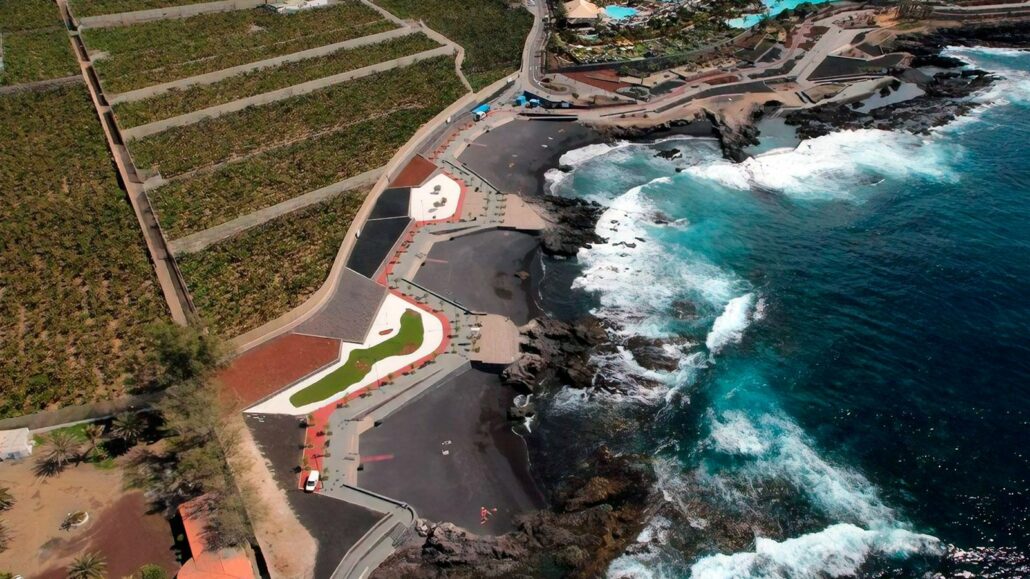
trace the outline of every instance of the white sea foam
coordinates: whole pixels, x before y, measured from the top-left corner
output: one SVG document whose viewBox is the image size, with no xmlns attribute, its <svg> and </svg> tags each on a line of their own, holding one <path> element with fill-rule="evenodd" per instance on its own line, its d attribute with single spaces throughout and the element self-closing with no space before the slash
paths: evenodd
<svg viewBox="0 0 1030 579">
<path fill-rule="evenodd" d="M 1030 62 L 1030 52 L 1023 50 L 1004 48 L 966 47 L 949 47 L 942 51 L 942 55 L 954 57 L 969 63 L 974 67 L 994 73 L 1002 78 L 991 86 L 973 97 L 974 101 L 982 105 L 981 110 L 1015 103 L 1030 104 L 1030 71 L 1014 67 L 1018 64 Z"/>
<path fill-rule="evenodd" d="M 769 444 L 742 412 L 735 411 L 729 411 L 723 414 L 723 421 L 713 420 L 711 430 L 710 437 L 715 449 L 721 452 L 732 454 L 756 456 L 763 454 L 769 449 Z"/>
<path fill-rule="evenodd" d="M 694 176 L 714 181 L 728 188 L 744 190 L 755 187 L 799 198 L 822 199 L 855 199 L 853 192 L 855 186 L 870 182 L 870 177 L 897 176 L 950 181 L 958 178 L 953 166 L 955 150 L 944 143 L 905 133 L 864 129 L 853 131 L 842 131 L 802 142 L 796 149 L 771 151 L 740 163 L 733 163 L 720 159 L 690 167 L 686 170 Z"/>
<path fill-rule="evenodd" d="M 941 553 L 941 547 L 937 538 L 897 528 L 875 529 L 864 529 L 851 524 L 835 524 L 821 531 L 778 542 L 767 538 L 756 538 L 755 551 L 737 553 L 730 555 L 717 554 L 701 559 L 691 567 L 691 579 L 713 579 L 759 577 L 763 578 L 820 579 L 824 577 L 842 577 L 854 575 L 870 556 L 898 557 L 921 553 Z"/>
<path fill-rule="evenodd" d="M 724 311 L 715 321 L 706 339 L 706 345 L 709 351 L 716 354 L 729 344 L 738 343 L 742 340 L 744 331 L 748 326 L 753 318 L 752 314 L 754 310 L 755 298 L 754 293 L 749 293 L 730 300 L 725 307 Z"/>
</svg>

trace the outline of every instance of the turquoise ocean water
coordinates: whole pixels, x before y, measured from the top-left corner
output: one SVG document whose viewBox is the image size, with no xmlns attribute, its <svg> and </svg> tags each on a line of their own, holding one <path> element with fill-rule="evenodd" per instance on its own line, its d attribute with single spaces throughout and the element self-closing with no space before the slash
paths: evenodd
<svg viewBox="0 0 1030 579">
<path fill-rule="evenodd" d="M 927 136 L 878 131 L 840 132 L 737 164 L 722 160 L 714 141 L 682 139 L 646 144 L 597 145 L 567 153 L 561 162 L 575 169 L 548 175 L 554 193 L 597 200 L 608 208 L 597 229 L 610 242 L 582 251 L 576 260 L 545 262 L 544 302 L 561 317 L 586 309 L 619 326 L 624 337 L 661 338 L 679 364 L 674 371 L 646 370 L 625 350 L 599 361 L 606 375 L 628 386 L 618 395 L 562 390 L 543 399 L 534 435 L 572 441 L 538 450 L 533 460 L 544 470 L 584 456 L 601 443 L 654 456 L 665 504 L 650 520 L 634 548 L 610 567 L 612 577 L 818 577 L 851 575 L 914 576 L 939 566 L 948 544 L 991 561 L 1027 557 L 1030 534 L 1030 159 L 1030 52 L 960 49 L 954 54 L 1007 77 L 978 99 L 991 104 Z M 683 154 L 673 161 L 655 157 L 657 150 L 674 148 Z"/>
</svg>

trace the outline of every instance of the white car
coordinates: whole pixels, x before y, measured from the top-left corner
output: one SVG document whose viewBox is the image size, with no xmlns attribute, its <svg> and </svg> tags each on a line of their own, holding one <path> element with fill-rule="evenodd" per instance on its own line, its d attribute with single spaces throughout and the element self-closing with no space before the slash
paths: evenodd
<svg viewBox="0 0 1030 579">
<path fill-rule="evenodd" d="M 305 482 L 304 487 L 304 492 L 311 492 L 315 491 L 318 482 L 320 478 L 320 474 L 318 470 L 311 470 L 308 475 Z"/>
</svg>

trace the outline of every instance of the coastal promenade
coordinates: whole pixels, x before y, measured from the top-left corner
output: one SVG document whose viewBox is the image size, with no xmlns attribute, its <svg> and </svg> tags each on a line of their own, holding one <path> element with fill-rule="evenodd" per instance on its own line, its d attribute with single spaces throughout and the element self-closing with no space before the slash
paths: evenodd
<svg viewBox="0 0 1030 579">
<path fill-rule="evenodd" d="M 526 45 L 522 71 L 513 79 L 505 78 L 479 92 L 465 95 L 422 127 L 386 164 L 342 243 L 326 282 L 308 301 L 283 316 L 233 340 L 240 353 L 276 343 L 283 337 L 305 335 L 303 327 L 338 324 L 338 311 L 328 306 L 352 288 L 355 275 L 365 275 L 392 295 L 441 320 L 446 330 L 430 356 L 395 369 L 373 369 L 372 381 L 312 412 L 306 409 L 303 462 L 327 475 L 317 495 L 375 513 L 378 518 L 348 549 L 332 570 L 332 577 L 363 577 L 391 553 L 417 518 L 415 501 L 427 506 L 433 517 L 476 527 L 468 504 L 447 497 L 448 489 L 415 480 L 410 469 L 438 472 L 442 481 L 458 467 L 446 463 L 450 452 L 475 439 L 474 433 L 450 434 L 442 428 L 453 424 L 425 420 L 430 409 L 457 409 L 458 388 L 478 388 L 489 381 L 471 365 L 502 367 L 518 357 L 518 324 L 504 313 L 463 303 L 447 285 L 432 287 L 423 274 L 452 266 L 440 249 L 453 242 L 476 244 L 482 235 L 534 233 L 548 227 L 548 220 L 519 197 L 500 190 L 459 159 L 479 138 L 512 122 L 533 123 L 507 100 L 539 72 L 534 66 L 536 46 L 543 46 L 542 8 L 536 6 L 537 23 Z M 833 15 L 812 23 L 827 29 L 808 51 L 801 50 L 802 37 L 794 38 L 779 59 L 732 71 L 739 79 L 722 85 L 687 85 L 648 102 L 593 109 L 575 109 L 570 116 L 582 122 L 618 125 L 651 124 L 699 110 L 705 101 L 724 104 L 742 92 L 754 93 L 753 100 L 740 103 L 742 112 L 773 96 L 792 105 L 807 106 L 801 98 L 784 99 L 818 83 L 810 77 L 828 55 L 850 47 L 863 29 L 838 27 Z M 414 208 L 409 200 L 407 215 L 388 217 L 401 226 L 397 233 L 376 226 L 375 211 L 402 187 L 395 182 L 419 154 L 436 166 L 435 175 L 444 175 L 460 185 L 461 197 L 454 215 L 432 220 L 425 206 Z M 529 491 L 514 491 L 510 482 L 496 480 L 472 500 L 482 504 L 499 504 L 507 514 L 541 505 Z M 351 269 L 359 243 L 366 244 L 379 235 L 389 248 L 382 261 L 363 274 Z M 274 386 L 261 400 L 252 400 L 250 418 L 265 416 L 257 406 L 312 375 Z M 479 123 L 472 122 L 469 113 L 476 104 L 494 98 L 494 109 Z M 461 466 L 462 471 L 490 472 L 485 454 Z M 312 535 L 327 536 L 319 520 L 307 521 L 301 513 L 301 523 L 315 526 Z M 377 311 L 379 303 L 354 301 L 349 308 Z M 489 275 L 456 282 L 489 287 Z M 475 426 L 476 417 L 462 414 L 450 423 Z M 504 408 L 490 388 L 481 391 L 494 407 Z M 319 569 L 326 570 L 326 557 L 336 555 L 320 549 Z M 791 62 L 793 66 L 784 74 L 765 74 Z M 429 182 L 427 176 L 408 190 Z M 499 424 L 506 425 L 502 409 Z"/>
</svg>

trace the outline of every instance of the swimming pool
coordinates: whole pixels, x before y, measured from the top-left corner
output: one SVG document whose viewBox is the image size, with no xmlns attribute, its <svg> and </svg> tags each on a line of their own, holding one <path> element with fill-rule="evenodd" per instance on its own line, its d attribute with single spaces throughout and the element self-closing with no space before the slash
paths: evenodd
<svg viewBox="0 0 1030 579">
<path fill-rule="evenodd" d="M 741 18 L 733 19 L 727 21 L 727 25 L 731 27 L 740 29 L 749 28 L 759 23 L 766 17 L 774 17 L 781 12 L 788 9 L 792 9 L 807 1 L 815 4 L 819 4 L 836 1 L 834 0 L 763 0 L 763 3 L 767 9 L 767 13 L 747 15 Z"/>
<path fill-rule="evenodd" d="M 635 8 L 624 6 L 611 5 L 604 8 L 606 14 L 610 19 L 619 20 L 634 16 L 639 12 Z"/>
</svg>

